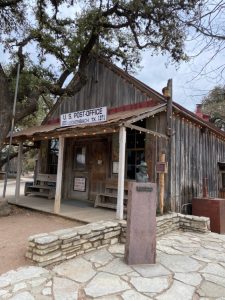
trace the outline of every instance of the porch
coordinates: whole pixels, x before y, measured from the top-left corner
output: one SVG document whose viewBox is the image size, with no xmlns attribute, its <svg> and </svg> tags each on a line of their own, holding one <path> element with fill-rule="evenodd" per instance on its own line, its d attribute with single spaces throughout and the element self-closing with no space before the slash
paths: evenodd
<svg viewBox="0 0 225 300">
<path fill-rule="evenodd" d="M 38 209 L 42 208 L 47 212 L 54 212 L 55 214 L 73 218 L 80 221 L 89 222 L 94 222 L 98 220 L 123 219 L 124 207 L 124 201 L 127 197 L 126 179 L 135 180 L 136 167 L 143 160 L 149 161 L 149 168 L 152 180 L 154 177 L 150 169 L 154 169 L 155 162 L 151 156 L 149 149 L 151 139 L 147 138 L 145 144 L 145 136 L 150 134 L 153 138 L 158 137 L 164 140 L 160 145 L 167 142 L 168 137 L 164 134 L 165 130 L 162 128 L 150 129 L 156 118 L 145 122 L 144 120 L 160 112 L 165 114 L 166 104 L 152 106 L 109 114 L 107 121 L 103 123 L 78 125 L 74 126 L 61 127 L 57 124 L 42 125 L 37 128 L 30 128 L 14 134 L 14 142 L 19 143 L 17 175 L 17 181 L 15 195 L 18 204 L 31 208 Z M 22 163 L 22 150 L 27 140 L 32 141 L 35 147 L 39 148 L 37 163 L 35 170 L 34 183 L 29 193 L 38 191 L 40 195 L 54 189 L 54 194 L 48 194 L 49 199 L 54 196 L 55 200 L 36 198 L 33 202 L 31 197 L 26 198 L 20 196 L 20 178 Z M 83 205 L 89 200 L 99 205 L 101 201 L 105 203 L 109 198 L 113 198 L 112 203 L 117 212 L 100 208 L 95 208 L 90 205 Z M 80 219 L 81 215 L 80 208 L 85 211 L 84 219 Z M 110 185 L 110 195 L 108 191 L 108 180 L 116 184 Z M 76 199 L 84 201 L 79 204 Z M 131 146 L 130 141 L 134 141 Z"/>
<path fill-rule="evenodd" d="M 116 219 L 116 214 L 115 210 L 106 209 L 102 208 L 94 208 L 93 204 L 89 202 L 85 201 L 75 200 L 61 200 L 61 206 L 60 211 L 57 215 L 86 223 L 90 223 L 95 222 L 102 220 L 106 221 L 107 220 L 111 220 Z M 10 204 L 15 204 L 22 207 L 36 210 L 42 212 L 47 213 L 54 214 L 54 199 L 48 199 L 40 197 L 24 196 L 20 196 L 16 201 L 15 197 L 11 196 L 6 198 Z"/>
</svg>

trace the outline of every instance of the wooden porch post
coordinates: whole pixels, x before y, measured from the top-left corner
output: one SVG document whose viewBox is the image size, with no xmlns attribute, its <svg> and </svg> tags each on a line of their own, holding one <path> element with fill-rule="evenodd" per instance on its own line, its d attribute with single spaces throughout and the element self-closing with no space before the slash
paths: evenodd
<svg viewBox="0 0 225 300">
<path fill-rule="evenodd" d="M 120 129 L 119 134 L 119 164 L 118 183 L 118 187 L 117 206 L 116 217 L 121 220 L 123 219 L 124 201 L 124 185 L 125 165 L 125 160 L 126 140 L 126 129 L 123 125 Z"/>
<path fill-rule="evenodd" d="M 15 194 L 16 200 L 16 204 L 20 195 L 20 182 L 21 178 L 22 164 L 23 147 L 23 145 L 22 141 L 20 142 L 19 143 L 18 153 L 17 162 L 17 168 L 16 185 Z"/>
<path fill-rule="evenodd" d="M 63 170 L 64 154 L 64 150 L 65 138 L 63 137 L 59 137 L 59 145 L 58 162 L 57 171 L 56 186 L 56 190 L 54 208 L 54 213 L 58 214 L 60 211 L 61 202 L 62 194 L 62 180 Z"/>
</svg>

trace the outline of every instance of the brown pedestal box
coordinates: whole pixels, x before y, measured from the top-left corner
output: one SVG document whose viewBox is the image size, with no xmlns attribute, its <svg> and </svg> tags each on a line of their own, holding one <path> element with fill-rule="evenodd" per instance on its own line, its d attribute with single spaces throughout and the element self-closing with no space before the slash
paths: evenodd
<svg viewBox="0 0 225 300">
<path fill-rule="evenodd" d="M 128 187 L 128 195 L 127 218 L 127 229 L 125 251 L 125 260 L 129 265 L 136 264 L 154 264 L 156 259 L 156 184 L 150 183 L 129 182 Z"/>
<path fill-rule="evenodd" d="M 224 234 L 225 232 L 225 199 L 219 198 L 194 198 L 192 202 L 192 214 L 198 216 L 202 216 L 209 217 L 210 219 L 210 227 L 212 232 L 220 233 Z"/>
</svg>

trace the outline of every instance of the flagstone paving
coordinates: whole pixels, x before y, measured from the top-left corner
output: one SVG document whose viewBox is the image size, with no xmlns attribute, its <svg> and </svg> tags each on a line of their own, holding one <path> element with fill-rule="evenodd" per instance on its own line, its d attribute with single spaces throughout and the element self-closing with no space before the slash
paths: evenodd
<svg viewBox="0 0 225 300">
<path fill-rule="evenodd" d="M 153 265 L 144 265 L 128 266 L 123 261 L 124 245 L 119 244 L 88 253 L 48 269 L 34 266 L 25 267 L 10 271 L 0 276 L 0 299 L 27 300 L 46 300 L 50 299 L 61 300 L 88 300 L 92 299 L 111 300 L 145 300 L 149 299 L 160 300 L 225 300 L 225 236 L 213 233 L 199 234 L 199 233 L 176 231 L 160 238 L 157 243 L 157 263 Z"/>
</svg>

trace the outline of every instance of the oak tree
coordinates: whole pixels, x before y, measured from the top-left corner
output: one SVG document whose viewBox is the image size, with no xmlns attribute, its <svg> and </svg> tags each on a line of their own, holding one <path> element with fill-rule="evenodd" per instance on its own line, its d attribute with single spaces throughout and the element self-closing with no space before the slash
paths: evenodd
<svg viewBox="0 0 225 300">
<path fill-rule="evenodd" d="M 199 17 L 203 1 L 199 0 L 154 1 L 144 0 L 100 0 L 90 1 L 54 0 L 38 0 L 32 1 L 32 7 L 27 0 L 2 0 L 0 4 L 0 15 L 4 17 L 0 22 L 1 27 L 0 38 L 5 51 L 10 56 L 9 67 L 5 62 L 0 60 L 0 150 L 10 129 L 10 122 L 12 114 L 13 96 L 17 62 L 20 62 L 20 82 L 16 118 L 16 123 L 36 111 L 40 97 L 47 95 L 53 98 L 71 96 L 82 88 L 87 82 L 86 68 L 93 55 L 98 55 L 113 62 L 118 62 L 128 73 L 140 64 L 140 53 L 146 49 L 151 49 L 153 54 L 169 54 L 173 61 L 178 62 L 186 59 L 184 44 L 187 34 L 188 22 Z"/>
</svg>

